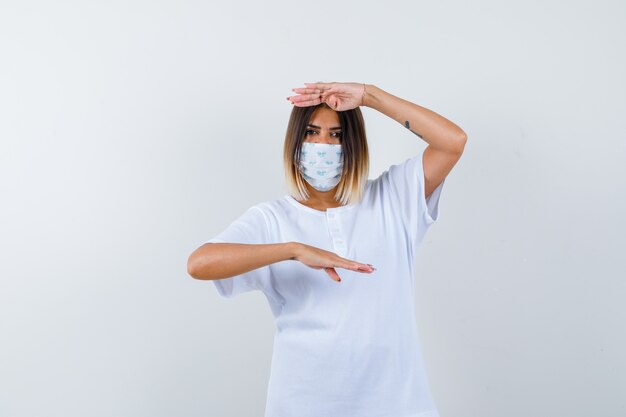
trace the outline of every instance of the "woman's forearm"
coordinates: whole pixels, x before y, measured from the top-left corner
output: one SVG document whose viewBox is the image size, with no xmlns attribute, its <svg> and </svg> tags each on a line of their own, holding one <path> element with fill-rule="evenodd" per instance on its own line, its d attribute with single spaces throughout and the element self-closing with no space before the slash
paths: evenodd
<svg viewBox="0 0 626 417">
<path fill-rule="evenodd" d="M 377 110 L 398 122 L 432 146 L 442 150 L 456 151 L 463 148 L 466 134 L 460 127 L 442 116 L 428 109 L 393 95 L 371 84 L 366 84 L 363 105 Z"/>
<path fill-rule="evenodd" d="M 241 274 L 276 262 L 293 259 L 296 255 L 299 243 L 293 242 L 285 242 L 287 243 L 265 244 L 212 243 L 204 244 L 193 252 L 189 257 L 187 265 L 188 274 L 197 279 L 208 280 L 227 278 Z"/>
</svg>

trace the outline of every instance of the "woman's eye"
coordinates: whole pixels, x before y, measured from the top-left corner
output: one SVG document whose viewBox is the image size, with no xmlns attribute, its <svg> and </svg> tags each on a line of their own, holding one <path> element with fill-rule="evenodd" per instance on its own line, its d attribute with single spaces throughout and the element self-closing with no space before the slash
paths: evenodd
<svg viewBox="0 0 626 417">
<path fill-rule="evenodd" d="M 304 132 L 304 134 L 307 135 L 310 133 L 308 132 L 317 133 L 315 130 L 307 130 L 308 131 Z M 341 137 L 341 132 L 333 132 L 333 135 L 337 135 L 337 137 Z"/>
<path fill-rule="evenodd" d="M 334 137 L 338 138 L 342 138 L 342 132 L 333 132 L 333 135 L 337 135 Z M 315 133 L 316 134 L 317 132 L 313 130 L 306 130 L 305 132 L 305 136 L 307 136 L 311 133 Z"/>
</svg>

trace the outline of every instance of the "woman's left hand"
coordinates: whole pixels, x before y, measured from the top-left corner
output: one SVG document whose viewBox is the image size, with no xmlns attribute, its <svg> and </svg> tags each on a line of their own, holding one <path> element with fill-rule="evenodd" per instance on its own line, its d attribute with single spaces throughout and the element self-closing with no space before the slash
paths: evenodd
<svg viewBox="0 0 626 417">
<path fill-rule="evenodd" d="M 299 95 L 287 97 L 294 105 L 301 107 L 317 105 L 324 102 L 335 111 L 344 111 L 353 109 L 364 104 L 365 84 L 352 82 L 346 83 L 333 82 L 325 83 L 319 83 L 304 83 L 306 88 L 294 88 L 293 91 Z"/>
</svg>

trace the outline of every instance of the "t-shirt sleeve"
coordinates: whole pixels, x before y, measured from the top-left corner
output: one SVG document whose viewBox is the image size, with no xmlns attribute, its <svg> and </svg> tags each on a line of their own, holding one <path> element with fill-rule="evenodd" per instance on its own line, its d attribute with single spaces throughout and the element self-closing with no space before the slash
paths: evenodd
<svg viewBox="0 0 626 417">
<path fill-rule="evenodd" d="M 439 200 L 445 182 L 445 178 L 429 196 L 425 198 L 423 158 L 425 148 L 416 155 L 399 164 L 393 165 L 381 175 L 382 186 L 387 198 L 391 199 L 391 204 L 398 212 L 407 228 L 408 233 L 414 243 L 420 243 L 431 224 L 437 221 L 439 216 Z"/>
<path fill-rule="evenodd" d="M 203 243 L 229 243 L 262 244 L 268 243 L 268 229 L 264 214 L 260 208 L 253 206 L 231 223 L 228 227 L 211 239 Z M 219 295 L 224 298 L 231 298 L 241 293 L 261 289 L 261 283 L 268 280 L 270 272 L 269 264 L 239 275 L 216 280 L 212 280 L 216 288 Z"/>
</svg>

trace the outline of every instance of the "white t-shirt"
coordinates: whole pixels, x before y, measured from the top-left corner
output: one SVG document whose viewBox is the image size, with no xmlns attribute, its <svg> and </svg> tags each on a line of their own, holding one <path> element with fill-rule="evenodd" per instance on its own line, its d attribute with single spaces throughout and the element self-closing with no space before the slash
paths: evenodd
<svg viewBox="0 0 626 417">
<path fill-rule="evenodd" d="M 437 220 L 439 199 L 445 180 L 425 200 L 422 151 L 417 155 L 391 167 L 374 180 L 368 180 L 363 200 L 359 203 L 320 211 L 303 205 L 289 195 L 253 206 L 209 242 L 223 242 L 257 244 L 288 242 L 300 242 L 333 252 L 348 259 L 371 264 L 377 269 L 370 274 L 336 268 L 342 282 L 333 281 L 323 269 L 316 270 L 294 260 L 281 261 L 237 276 L 213 281 L 221 297 L 228 298 L 252 290 L 261 290 L 268 300 L 276 325 L 270 376 L 268 386 L 265 417 L 438 417 L 438 411 L 430 391 L 415 320 L 414 263 L 417 251 L 429 226 Z"/>
</svg>

